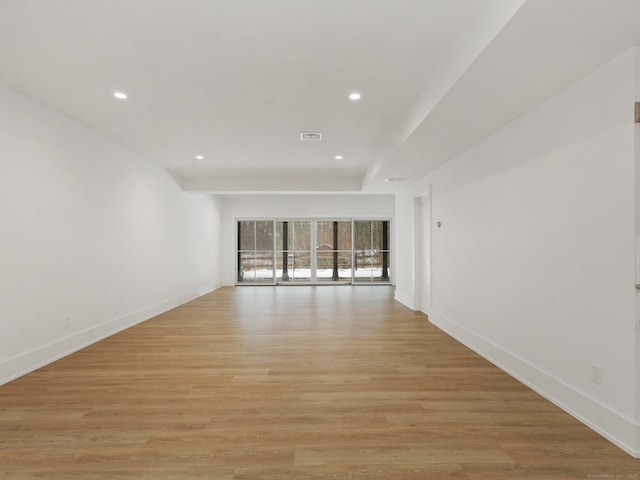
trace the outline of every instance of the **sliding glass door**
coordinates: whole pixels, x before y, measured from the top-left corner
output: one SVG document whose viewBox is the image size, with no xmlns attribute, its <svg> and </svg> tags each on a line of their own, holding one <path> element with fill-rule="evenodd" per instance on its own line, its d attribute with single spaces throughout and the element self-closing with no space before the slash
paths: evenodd
<svg viewBox="0 0 640 480">
<path fill-rule="evenodd" d="M 238 268 L 237 271 L 237 283 L 244 283 L 261 284 L 259 283 L 274 284 L 274 278 L 273 225 L 273 221 L 239 221 L 237 228 L 237 242 L 238 246 L 237 259 Z"/>
<path fill-rule="evenodd" d="M 383 282 L 389 282 L 389 236 L 388 221 L 372 220 L 354 220 L 353 224 L 354 232 L 354 281 L 360 283 Z"/>
<path fill-rule="evenodd" d="M 313 278 L 312 273 L 312 222 L 307 220 L 294 220 L 292 221 L 276 221 L 276 277 L 277 283 L 311 283 Z"/>
<path fill-rule="evenodd" d="M 389 270 L 389 220 L 338 219 L 333 220 L 281 219 L 259 220 L 237 220 L 237 284 L 281 284 L 390 283 Z"/>
<path fill-rule="evenodd" d="M 316 256 L 316 268 L 315 270 L 317 283 L 330 283 L 339 282 L 344 283 L 351 282 L 352 278 L 352 235 L 352 221 L 316 221 L 316 244 L 315 248 Z"/>
</svg>

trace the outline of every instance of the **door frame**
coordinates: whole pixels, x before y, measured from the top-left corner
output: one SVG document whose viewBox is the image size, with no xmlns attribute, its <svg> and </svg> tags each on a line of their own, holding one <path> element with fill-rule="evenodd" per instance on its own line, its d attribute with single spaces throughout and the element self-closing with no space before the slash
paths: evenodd
<svg viewBox="0 0 640 480">
<path fill-rule="evenodd" d="M 421 311 L 428 316 L 431 309 L 432 302 L 431 281 L 431 244 L 432 234 L 431 189 L 429 188 L 426 192 L 414 198 L 414 305 L 415 309 Z"/>
</svg>

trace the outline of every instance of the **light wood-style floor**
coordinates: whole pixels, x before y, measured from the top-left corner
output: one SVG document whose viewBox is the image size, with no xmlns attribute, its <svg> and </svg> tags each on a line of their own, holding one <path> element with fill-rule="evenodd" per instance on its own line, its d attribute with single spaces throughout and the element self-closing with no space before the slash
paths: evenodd
<svg viewBox="0 0 640 480">
<path fill-rule="evenodd" d="M 640 478 L 640 460 L 636 460 L 431 325 L 424 316 L 393 302 L 391 288 L 381 286 L 361 287 L 254 287 L 224 288 L 110 338 L 0 388 L 0 479 L 215 479 L 224 480 L 343 479 L 391 480 L 406 479 L 533 479 Z"/>
</svg>

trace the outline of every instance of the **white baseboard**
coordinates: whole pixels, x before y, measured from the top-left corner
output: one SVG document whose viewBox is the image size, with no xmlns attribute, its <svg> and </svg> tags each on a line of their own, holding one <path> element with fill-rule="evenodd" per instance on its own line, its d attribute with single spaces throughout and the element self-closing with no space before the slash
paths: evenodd
<svg viewBox="0 0 640 480">
<path fill-rule="evenodd" d="M 415 310 L 414 302 L 412 296 L 404 294 L 404 293 L 396 289 L 394 295 L 394 299 L 408 308 L 412 310 Z"/>
<path fill-rule="evenodd" d="M 640 452 L 638 442 L 640 438 L 640 426 L 631 419 L 615 411 L 517 356 L 464 327 L 439 312 L 432 312 L 429 321 L 457 340 L 559 407 L 604 437 L 635 458 L 640 458 Z"/>
<path fill-rule="evenodd" d="M 224 286 L 226 286 L 224 282 L 225 281 L 220 280 L 219 281 L 206 285 L 202 287 L 198 290 L 198 296 L 202 296 L 206 294 L 210 293 Z"/>
<path fill-rule="evenodd" d="M 0 385 L 4 384 L 73 353 L 99 341 L 181 305 L 221 287 L 223 282 L 217 282 L 212 284 L 204 285 L 196 290 L 183 293 L 177 296 L 124 315 L 94 326 L 90 328 L 56 340 L 40 347 L 0 362 Z"/>
</svg>

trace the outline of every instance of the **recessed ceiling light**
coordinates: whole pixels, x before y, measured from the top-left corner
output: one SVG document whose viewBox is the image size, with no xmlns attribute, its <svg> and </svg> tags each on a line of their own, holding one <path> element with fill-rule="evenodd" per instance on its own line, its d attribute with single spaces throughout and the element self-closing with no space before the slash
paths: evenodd
<svg viewBox="0 0 640 480">
<path fill-rule="evenodd" d="M 333 158 L 336 160 L 342 160 L 344 158 L 343 155 L 337 155 Z"/>
<path fill-rule="evenodd" d="M 357 92 L 354 92 L 349 95 L 349 99 L 353 101 L 359 100 L 361 98 L 361 94 Z"/>
<path fill-rule="evenodd" d="M 202 155 L 196 155 L 196 160 L 200 160 L 198 161 L 204 160 L 204 156 Z"/>
<path fill-rule="evenodd" d="M 117 91 L 113 93 L 113 95 L 114 97 L 120 100 L 124 100 L 128 97 L 126 93 L 119 91 Z"/>
</svg>

